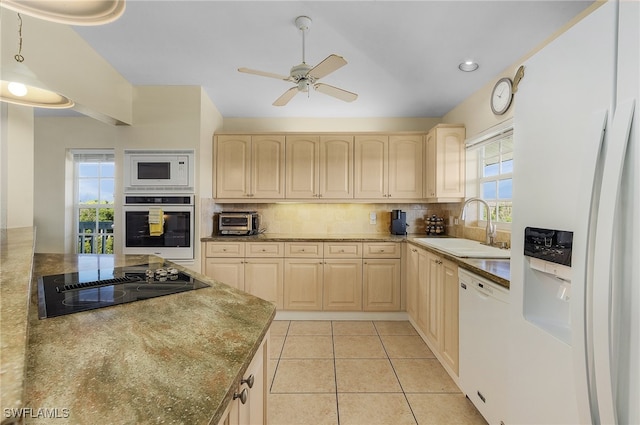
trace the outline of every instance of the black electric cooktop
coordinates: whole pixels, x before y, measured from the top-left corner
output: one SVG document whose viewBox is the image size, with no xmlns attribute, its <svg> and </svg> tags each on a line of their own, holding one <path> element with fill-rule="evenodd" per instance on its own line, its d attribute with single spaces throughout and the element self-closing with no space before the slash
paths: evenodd
<svg viewBox="0 0 640 425">
<path fill-rule="evenodd" d="M 208 287 L 209 285 L 164 263 L 160 269 L 155 263 L 152 269 L 148 263 L 132 266 L 105 268 L 56 275 L 42 276 L 38 278 L 38 303 L 40 319 L 65 315 L 79 312 L 122 304 Z"/>
</svg>

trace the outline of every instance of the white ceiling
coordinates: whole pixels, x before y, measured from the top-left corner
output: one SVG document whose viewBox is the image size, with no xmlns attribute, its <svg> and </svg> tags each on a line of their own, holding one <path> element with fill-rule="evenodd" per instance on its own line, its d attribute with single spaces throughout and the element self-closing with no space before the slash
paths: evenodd
<svg viewBox="0 0 640 425">
<path fill-rule="evenodd" d="M 224 117 L 440 117 L 525 55 L 556 30 L 592 3 L 592 0 L 482 1 L 197 1 L 174 0 L 152 1 L 129 0 L 123 16 L 113 23 L 94 27 L 75 27 L 76 31 L 133 85 L 201 85 Z M 314 91 L 308 96 L 300 93 L 285 107 L 273 107 L 272 102 L 290 87 L 292 83 L 237 72 L 239 66 L 288 75 L 290 67 L 300 63 L 302 58 L 302 35 L 293 22 L 298 15 L 307 15 L 314 21 L 306 39 L 306 62 L 313 66 L 332 53 L 343 56 L 349 64 L 324 78 L 322 82 L 358 93 L 359 97 L 355 102 L 347 103 Z M 458 63 L 470 58 L 479 62 L 480 68 L 471 74 L 458 71 Z"/>
</svg>

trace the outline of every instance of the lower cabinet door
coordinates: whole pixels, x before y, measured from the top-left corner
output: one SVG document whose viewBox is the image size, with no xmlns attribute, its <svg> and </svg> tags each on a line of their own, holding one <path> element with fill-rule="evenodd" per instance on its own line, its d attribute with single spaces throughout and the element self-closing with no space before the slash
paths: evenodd
<svg viewBox="0 0 640 425">
<path fill-rule="evenodd" d="M 267 370 L 266 366 L 268 358 L 268 334 L 250 364 L 242 379 L 242 382 L 236 390 L 234 396 L 228 415 L 218 425 L 267 425 L 267 393 L 268 389 L 267 378 Z"/>
<path fill-rule="evenodd" d="M 241 290 L 245 290 L 244 279 L 245 281 L 244 258 L 206 258 L 205 263 L 205 275 L 212 278 L 217 281 L 221 282 Z"/>
<path fill-rule="evenodd" d="M 283 309 L 283 258 L 276 259 L 266 258 L 251 258 L 245 260 L 245 291 L 251 294 L 271 302 L 275 303 L 278 309 Z"/>
<path fill-rule="evenodd" d="M 443 317 L 443 330 L 441 350 L 444 360 L 456 374 L 458 374 L 459 356 L 459 291 L 458 266 L 454 263 L 447 260 L 443 260 L 443 309 L 442 313 Z"/>
<path fill-rule="evenodd" d="M 401 263 L 400 259 L 365 259 L 364 264 L 363 287 L 364 311 L 400 311 L 401 284 L 400 278 Z"/>
<path fill-rule="evenodd" d="M 324 263 L 323 308 L 328 311 L 362 311 L 362 259 L 326 259 Z"/>
<path fill-rule="evenodd" d="M 323 282 L 323 259 L 285 259 L 284 264 L 284 310 L 296 310 L 317 311 L 322 310 Z"/>
</svg>

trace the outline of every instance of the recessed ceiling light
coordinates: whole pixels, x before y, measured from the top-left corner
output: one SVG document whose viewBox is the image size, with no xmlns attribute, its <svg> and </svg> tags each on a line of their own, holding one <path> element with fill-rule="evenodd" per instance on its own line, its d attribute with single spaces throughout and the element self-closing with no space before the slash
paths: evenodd
<svg viewBox="0 0 640 425">
<path fill-rule="evenodd" d="M 458 68 L 462 71 L 467 72 L 472 72 L 478 69 L 479 68 L 479 64 L 471 60 L 467 60 L 459 64 Z"/>
</svg>

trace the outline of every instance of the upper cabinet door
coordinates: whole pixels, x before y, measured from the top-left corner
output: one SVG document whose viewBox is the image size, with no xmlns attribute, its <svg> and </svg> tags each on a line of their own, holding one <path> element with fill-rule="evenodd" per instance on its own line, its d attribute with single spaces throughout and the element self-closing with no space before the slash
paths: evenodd
<svg viewBox="0 0 640 425">
<path fill-rule="evenodd" d="M 281 199 L 285 197 L 285 138 L 282 134 L 273 136 L 252 136 L 252 170 L 251 181 L 252 185 L 251 197 L 258 198 Z"/>
<path fill-rule="evenodd" d="M 216 156 L 215 160 L 216 168 L 216 197 L 221 198 L 230 198 L 245 199 L 249 197 L 251 191 L 250 187 L 251 179 L 251 136 L 239 135 L 221 135 L 216 137 Z"/>
<path fill-rule="evenodd" d="M 465 133 L 464 127 L 458 126 L 438 125 L 431 130 L 427 137 L 427 165 L 425 197 L 435 201 L 458 201 L 465 196 L 465 149 L 464 145 Z"/>
<path fill-rule="evenodd" d="M 422 135 L 397 135 L 389 137 L 389 188 L 388 197 L 392 199 L 423 199 L 423 169 L 424 153 L 423 146 L 424 144 Z"/>
<path fill-rule="evenodd" d="M 355 136 L 355 162 L 354 166 L 355 170 L 355 185 L 354 198 L 384 199 L 388 197 L 388 157 L 389 137 L 385 135 L 363 135 L 361 136 Z"/>
<path fill-rule="evenodd" d="M 320 144 L 319 185 L 319 193 L 321 198 L 342 199 L 353 198 L 353 163 L 354 141 L 353 136 L 343 135 L 329 135 L 320 137 Z"/>
<path fill-rule="evenodd" d="M 302 136 L 287 136 L 286 141 L 286 198 L 311 199 L 319 198 L 319 136 Z"/>
</svg>

